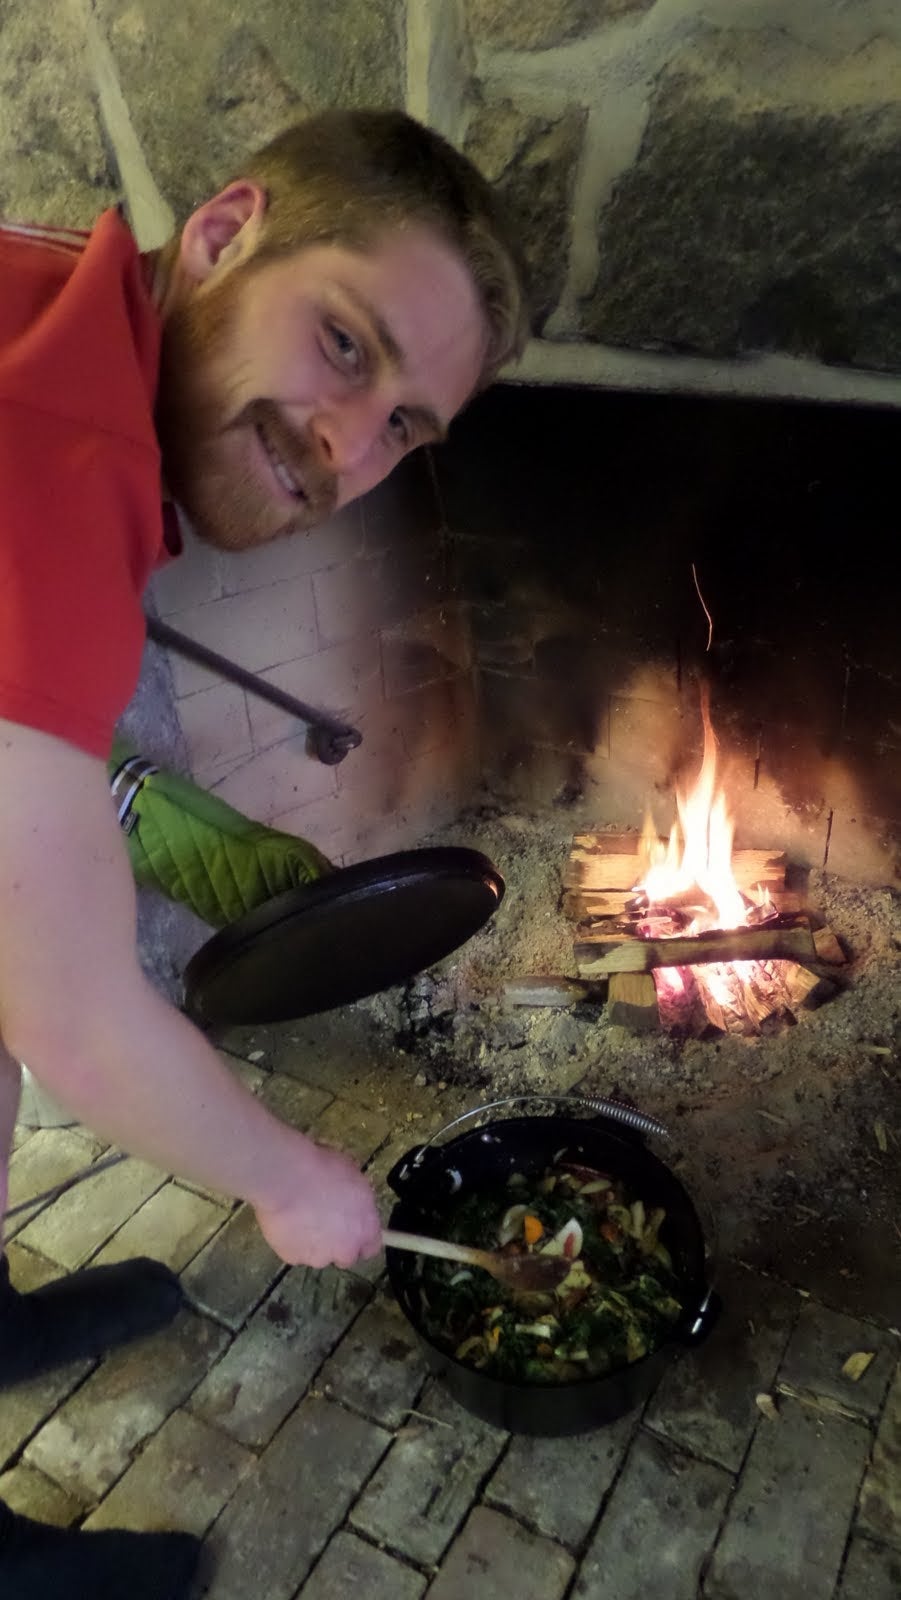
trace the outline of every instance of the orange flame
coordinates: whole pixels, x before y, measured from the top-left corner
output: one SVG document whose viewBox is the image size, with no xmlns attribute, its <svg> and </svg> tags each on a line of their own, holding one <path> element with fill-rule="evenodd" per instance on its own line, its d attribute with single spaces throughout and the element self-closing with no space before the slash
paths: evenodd
<svg viewBox="0 0 901 1600">
<path fill-rule="evenodd" d="M 734 825 L 728 811 L 725 794 L 716 784 L 716 741 L 710 717 L 709 692 L 705 685 L 700 696 L 704 735 L 703 760 L 696 780 L 689 790 L 677 790 L 678 822 L 674 825 L 667 844 L 662 846 L 650 816 L 646 819 L 638 855 L 648 866 L 639 884 L 651 907 L 679 905 L 692 910 L 692 920 L 680 931 L 693 934 L 715 928 L 732 929 L 746 924 L 749 903 L 737 887 L 731 863 Z"/>
</svg>

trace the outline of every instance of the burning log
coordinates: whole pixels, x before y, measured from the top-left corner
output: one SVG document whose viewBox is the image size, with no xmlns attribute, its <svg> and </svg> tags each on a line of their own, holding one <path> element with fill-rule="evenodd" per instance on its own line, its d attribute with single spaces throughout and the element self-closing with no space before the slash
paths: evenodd
<svg viewBox="0 0 901 1600">
<path fill-rule="evenodd" d="M 565 915 L 582 929 L 603 931 L 605 936 L 635 937 L 638 931 L 637 924 L 646 918 L 648 910 L 646 899 L 632 891 L 570 890 L 563 891 L 561 908 Z M 766 913 L 755 914 L 755 907 L 749 913 L 749 924 L 757 925 L 780 916 L 791 916 L 805 910 L 804 900 L 797 892 L 786 890 L 770 890 Z M 667 904 L 669 910 L 678 910 L 702 906 L 701 898 L 683 894 Z"/>
<path fill-rule="evenodd" d="M 717 929 L 691 936 L 650 939 L 621 938 L 613 940 L 602 938 L 588 942 L 579 942 L 574 947 L 579 974 L 582 978 L 593 978 L 616 972 L 650 972 L 659 967 L 690 966 L 714 962 L 737 962 L 785 959 L 801 962 L 816 960 L 817 953 L 808 921 L 800 919 L 781 919 L 767 926 Z"/>
<path fill-rule="evenodd" d="M 575 834 L 572 851 L 564 876 L 564 888 L 586 892 L 634 890 L 646 869 L 639 852 L 639 835 L 608 835 L 601 833 Z M 737 888 L 746 895 L 767 891 L 772 895 L 785 890 L 786 856 L 782 851 L 750 850 L 735 851 L 730 859 Z M 662 849 L 666 841 L 659 840 Z"/>
</svg>

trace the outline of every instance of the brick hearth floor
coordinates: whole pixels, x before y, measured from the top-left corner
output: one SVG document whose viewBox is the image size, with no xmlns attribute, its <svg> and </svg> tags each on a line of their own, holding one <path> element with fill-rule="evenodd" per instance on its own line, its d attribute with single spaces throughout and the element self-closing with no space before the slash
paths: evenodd
<svg viewBox="0 0 901 1600">
<path fill-rule="evenodd" d="M 727 1263 L 719 1280 L 727 1311 L 706 1346 L 673 1362 L 646 1407 L 611 1426 L 564 1441 L 513 1437 L 481 1423 L 457 1406 L 433 1380 L 384 1283 L 381 1260 L 360 1272 L 287 1270 L 262 1241 L 249 1211 L 132 1159 L 15 1218 L 9 1251 L 15 1283 L 26 1289 L 80 1264 L 151 1253 L 180 1272 L 190 1304 L 168 1331 L 94 1365 L 83 1363 L 13 1391 L 0 1401 L 0 1497 L 42 1520 L 70 1525 L 186 1528 L 206 1537 L 216 1562 L 209 1600 L 344 1600 L 353 1591 L 373 1600 L 661 1600 L 897 1600 L 901 1590 L 901 1367 L 896 1333 L 837 1313 L 783 1283 Z M 270 1049 L 265 1031 L 223 1059 L 283 1118 L 353 1151 L 373 1174 L 389 1208 L 383 1180 L 397 1156 L 464 1107 L 458 1093 L 417 1087 L 412 1073 L 371 1076 L 280 1042 Z M 106 1153 L 84 1128 L 22 1128 L 13 1162 L 12 1205 L 28 1200 Z M 853 1350 L 875 1356 L 857 1383 L 842 1375 L 842 1364 Z M 755 1402 L 759 1394 L 777 1394 L 778 1417 L 766 1417 Z"/>
</svg>

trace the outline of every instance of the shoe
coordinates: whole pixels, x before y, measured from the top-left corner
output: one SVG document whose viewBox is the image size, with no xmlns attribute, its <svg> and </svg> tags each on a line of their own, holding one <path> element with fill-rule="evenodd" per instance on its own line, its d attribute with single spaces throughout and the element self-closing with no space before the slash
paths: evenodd
<svg viewBox="0 0 901 1600">
<path fill-rule="evenodd" d="M 0 1391 L 75 1360 L 100 1356 L 121 1345 L 157 1331 L 170 1322 L 185 1301 L 178 1279 L 167 1267 L 148 1258 L 76 1271 L 29 1293 L 20 1293 L 11 1286 L 7 1259 L 0 1256 Z"/>
<path fill-rule="evenodd" d="M 201 1552 L 201 1541 L 185 1533 L 129 1532 L 119 1530 L 73 1531 L 42 1524 L 13 1512 L 0 1501 L 0 1593 L 12 1600 L 189 1600 Z"/>
</svg>

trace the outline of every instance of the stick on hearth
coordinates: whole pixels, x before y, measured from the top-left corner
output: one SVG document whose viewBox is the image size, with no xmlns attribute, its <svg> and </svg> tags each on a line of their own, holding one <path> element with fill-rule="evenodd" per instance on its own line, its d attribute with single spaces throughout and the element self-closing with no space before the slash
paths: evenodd
<svg viewBox="0 0 901 1600">
<path fill-rule="evenodd" d="M 771 926 L 712 931 L 693 936 L 679 936 L 662 939 L 635 939 L 606 945 L 606 941 L 575 944 L 574 951 L 580 977 L 591 978 L 618 972 L 650 972 L 659 967 L 749 960 L 788 959 L 803 963 L 816 960 L 816 950 L 809 925 Z"/>
</svg>

